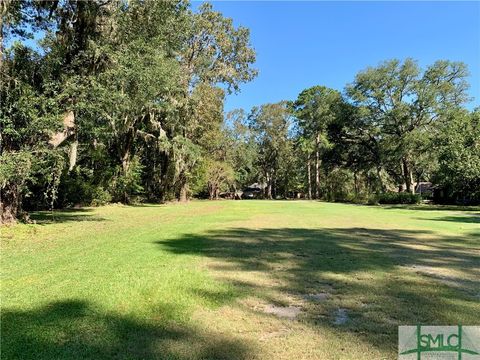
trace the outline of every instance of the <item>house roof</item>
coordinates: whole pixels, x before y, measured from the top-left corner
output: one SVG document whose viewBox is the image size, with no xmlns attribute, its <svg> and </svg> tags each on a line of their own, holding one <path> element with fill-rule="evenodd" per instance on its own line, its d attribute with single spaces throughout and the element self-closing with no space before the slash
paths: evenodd
<svg viewBox="0 0 480 360">
<path fill-rule="evenodd" d="M 433 186 L 431 182 L 419 182 L 416 187 L 416 192 L 422 192 L 431 191 L 433 190 Z"/>
<path fill-rule="evenodd" d="M 257 189 L 264 190 L 267 186 L 267 184 L 265 183 L 254 183 L 250 185 L 249 184 L 248 189 Z"/>
</svg>

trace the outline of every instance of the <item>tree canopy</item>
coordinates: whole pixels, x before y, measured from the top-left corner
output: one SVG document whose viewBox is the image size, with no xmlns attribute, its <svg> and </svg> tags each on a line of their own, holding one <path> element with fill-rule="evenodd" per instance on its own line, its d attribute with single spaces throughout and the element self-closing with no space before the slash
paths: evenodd
<svg viewBox="0 0 480 360">
<path fill-rule="evenodd" d="M 234 24 L 206 2 L 194 12 L 185 1 L 117 0 L 82 1 L 72 0 L 44 2 L 7 0 L 1 3 L 0 180 L 2 223 L 28 217 L 29 210 L 121 202 L 185 200 L 191 197 L 239 197 L 238 192 L 254 183 L 265 185 L 261 196 L 267 198 L 303 197 L 336 201 L 368 201 L 373 196 L 395 191 L 413 193 L 420 182 L 431 182 L 442 191 L 442 201 L 470 203 L 480 202 L 479 110 L 469 111 L 463 106 L 468 100 L 467 68 L 463 63 L 441 60 L 423 69 L 412 59 L 386 61 L 359 72 L 343 92 L 323 86 L 316 86 L 303 90 L 298 97 L 256 107 L 249 112 L 236 110 L 224 115 L 224 96 L 239 91 L 242 84 L 256 78 L 255 52 L 250 43 L 249 29 Z"/>
</svg>

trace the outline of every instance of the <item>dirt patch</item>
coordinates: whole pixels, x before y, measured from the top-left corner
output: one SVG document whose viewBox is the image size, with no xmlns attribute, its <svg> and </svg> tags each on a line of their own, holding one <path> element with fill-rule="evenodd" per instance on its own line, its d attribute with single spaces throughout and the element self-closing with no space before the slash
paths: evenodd
<svg viewBox="0 0 480 360">
<path fill-rule="evenodd" d="M 264 312 L 268 314 L 272 314 L 278 317 L 292 320 L 296 319 L 301 312 L 301 308 L 297 306 L 286 306 L 286 307 L 269 304 L 263 310 Z"/>
<path fill-rule="evenodd" d="M 264 332 L 259 338 L 260 341 L 267 341 L 273 338 L 284 337 L 288 335 L 291 331 L 289 329 L 285 328 L 281 328 L 277 330 Z"/>
<path fill-rule="evenodd" d="M 478 288 L 478 282 L 475 280 L 471 280 L 459 277 L 458 273 L 452 272 L 448 273 L 448 271 L 443 268 L 438 268 L 434 267 L 426 266 L 413 265 L 411 269 L 417 274 L 429 277 L 447 286 L 451 287 L 465 290 Z"/>
<path fill-rule="evenodd" d="M 340 308 L 336 310 L 335 315 L 334 324 L 337 325 L 341 325 L 345 324 L 348 320 L 349 318 L 347 312 L 347 310 L 342 308 Z"/>
<path fill-rule="evenodd" d="M 303 299 L 316 302 L 321 302 L 326 300 L 330 295 L 329 293 L 321 292 L 320 293 L 316 293 L 304 295 L 303 298 Z"/>
</svg>

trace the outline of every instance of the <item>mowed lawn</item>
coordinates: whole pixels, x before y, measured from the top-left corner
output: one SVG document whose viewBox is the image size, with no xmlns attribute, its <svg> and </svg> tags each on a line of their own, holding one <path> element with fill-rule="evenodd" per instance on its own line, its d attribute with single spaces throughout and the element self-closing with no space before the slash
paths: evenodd
<svg viewBox="0 0 480 360">
<path fill-rule="evenodd" d="M 357 359 L 396 359 L 398 326 L 418 324 L 480 324 L 480 209 L 464 211 L 458 208 L 418 207 L 376 207 L 301 201 L 193 201 L 184 205 L 108 206 L 55 213 L 55 223 L 48 213 L 33 214 L 38 223 L 1 228 L 2 242 L 1 268 L 2 274 L 1 359 Z"/>
</svg>

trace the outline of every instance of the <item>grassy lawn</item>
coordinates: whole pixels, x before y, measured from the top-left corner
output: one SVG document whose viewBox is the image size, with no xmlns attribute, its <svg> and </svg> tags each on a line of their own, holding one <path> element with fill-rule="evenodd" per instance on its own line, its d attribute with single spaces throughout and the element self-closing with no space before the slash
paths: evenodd
<svg viewBox="0 0 480 360">
<path fill-rule="evenodd" d="M 432 324 L 479 324 L 480 317 L 480 211 L 429 207 L 373 207 L 301 201 L 195 201 L 188 204 L 130 207 L 117 205 L 55 213 L 55 223 L 47 213 L 34 214 L 37 224 L 2 228 L 2 311 L 1 358 L 6 359 L 357 359 L 396 359 L 397 325 Z"/>
</svg>

